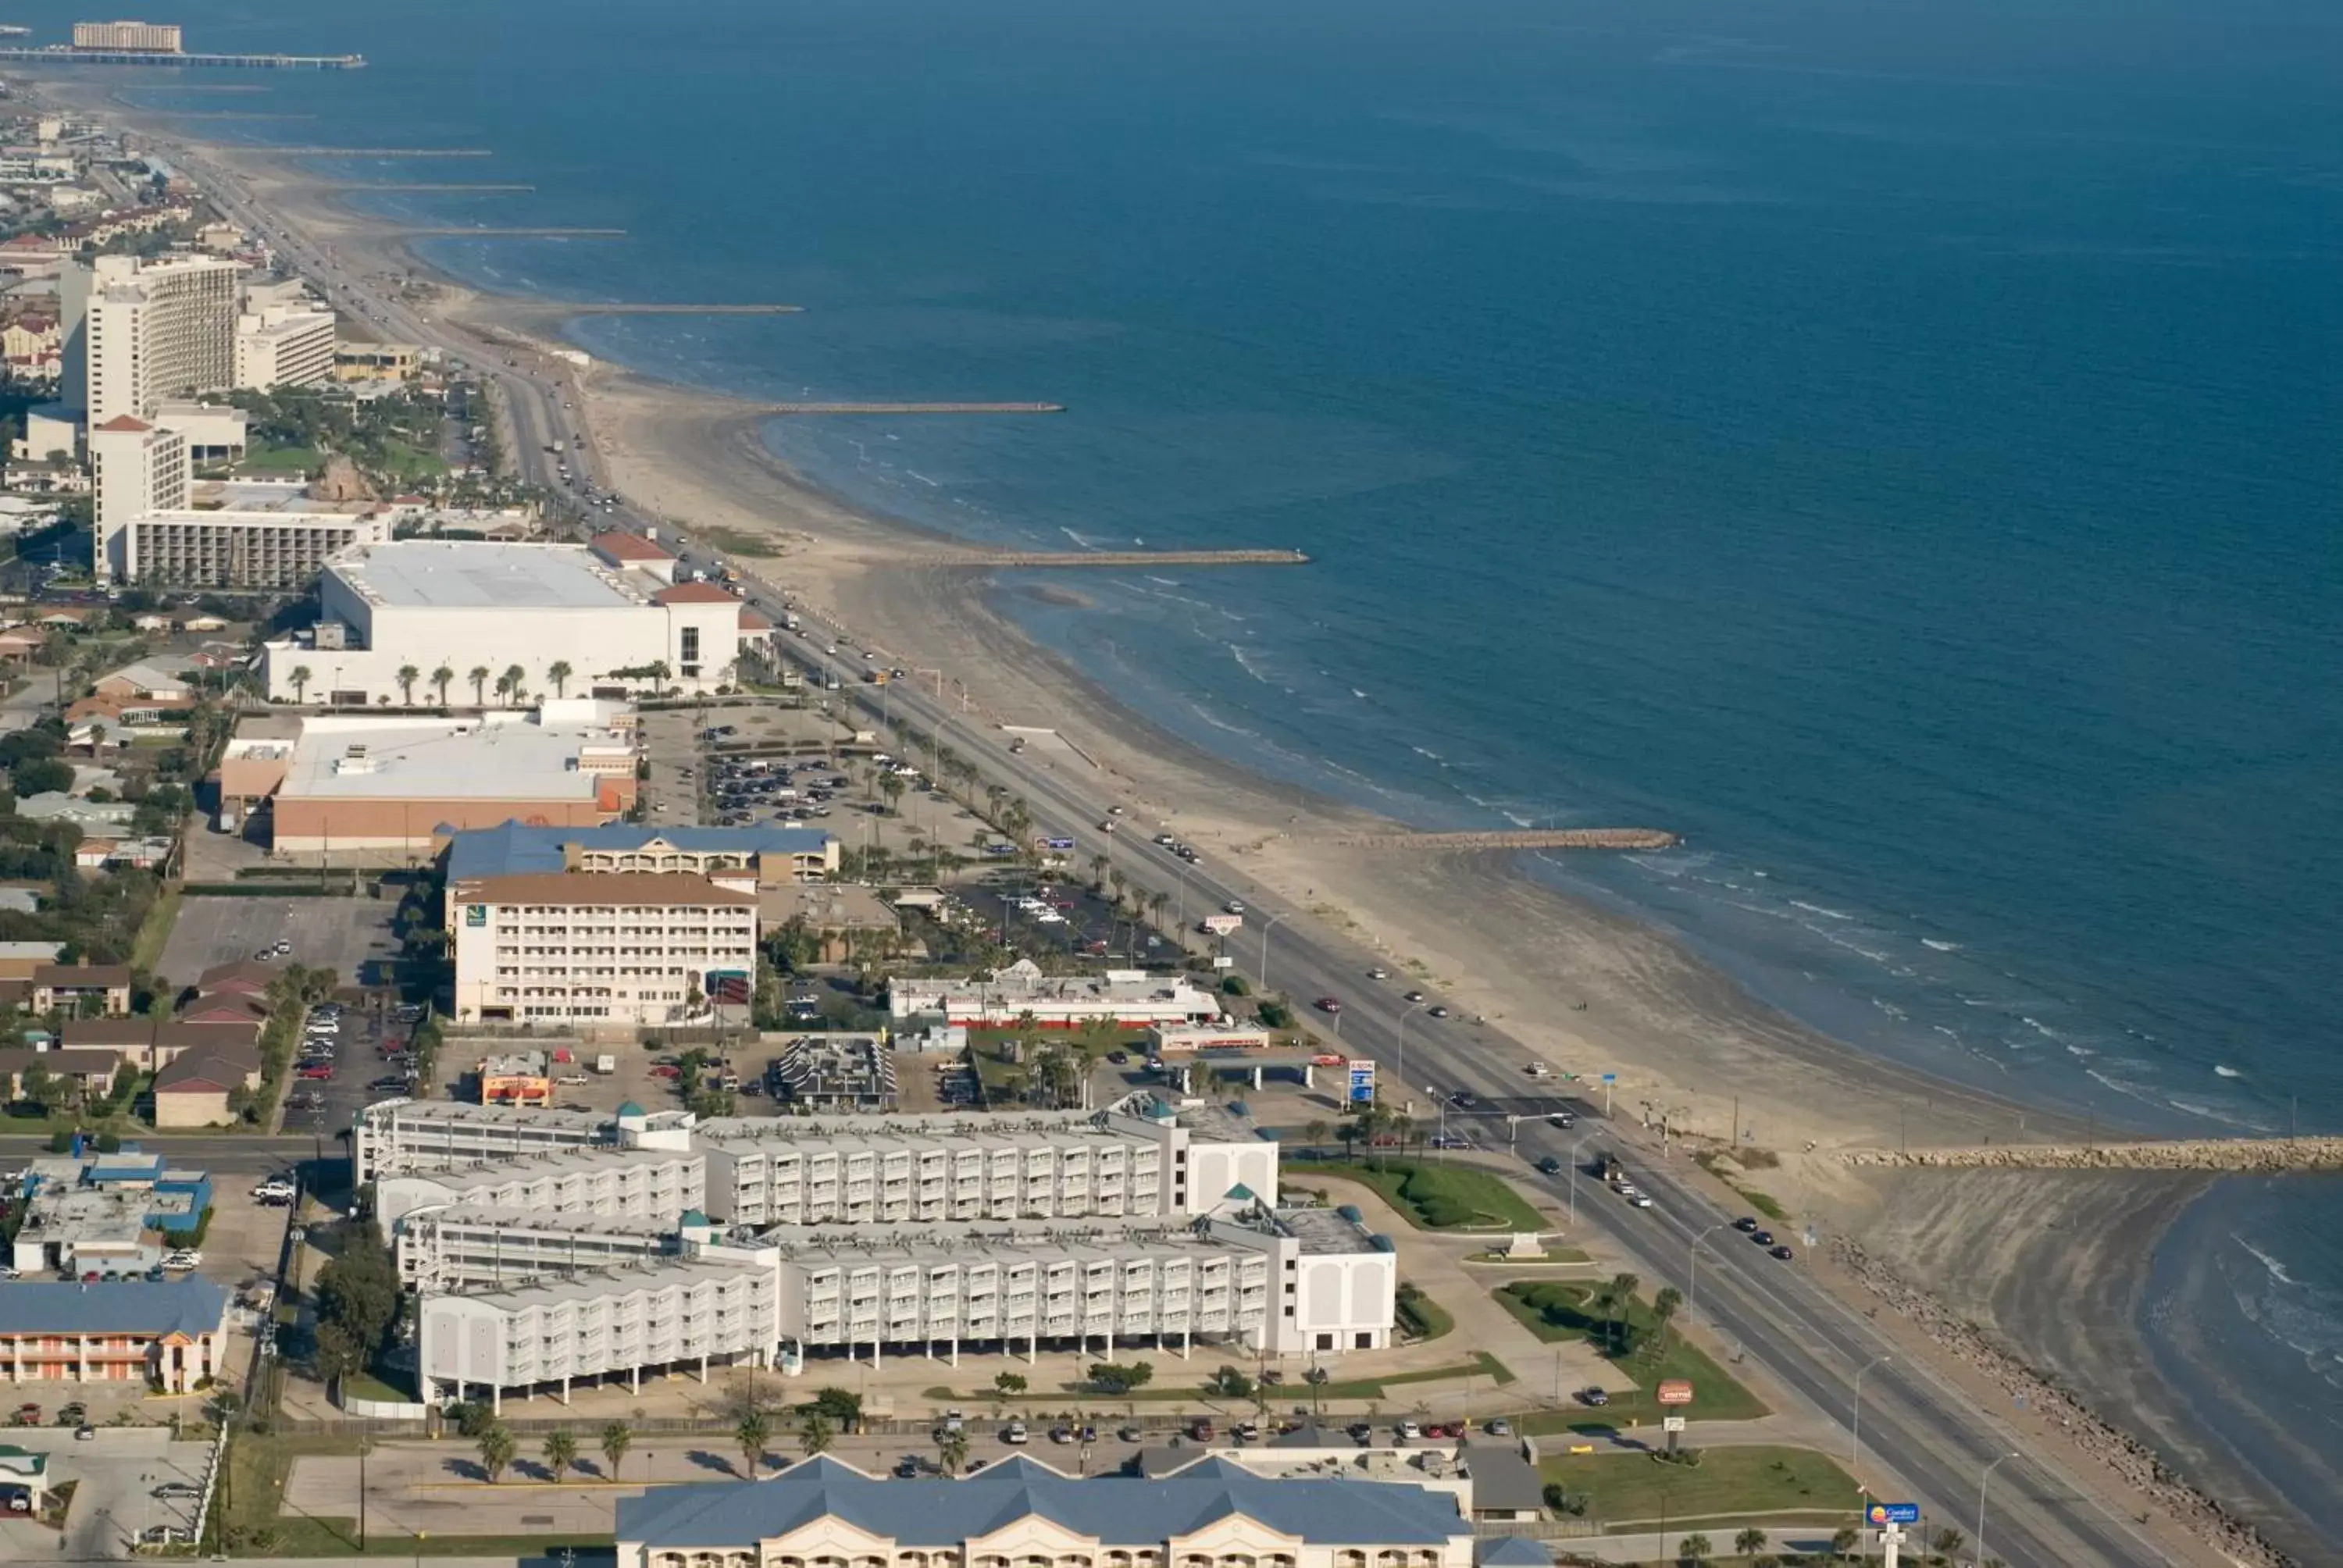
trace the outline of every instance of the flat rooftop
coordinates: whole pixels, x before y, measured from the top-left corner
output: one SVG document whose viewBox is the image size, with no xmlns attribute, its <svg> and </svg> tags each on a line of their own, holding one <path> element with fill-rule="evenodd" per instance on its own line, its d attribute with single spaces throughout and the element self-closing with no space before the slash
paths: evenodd
<svg viewBox="0 0 2343 1568">
<path fill-rule="evenodd" d="M 294 514 L 317 518 L 333 518 L 342 520 L 379 508 L 380 503 L 369 500 L 330 502 L 312 498 L 307 484 L 280 481 L 228 479 L 198 481 L 191 488 L 191 498 L 205 510 L 182 510 L 161 515 L 182 520 L 229 523 L 255 521 L 266 515 L 278 515 L 287 521 L 299 520 Z"/>
<path fill-rule="evenodd" d="M 928 1266 L 953 1263 L 1098 1262 L 1171 1256 L 1219 1257 L 1237 1252 L 1232 1243 L 1166 1224 L 1162 1218 L 1153 1216 L 1004 1225 L 997 1221 L 937 1222 L 910 1225 L 781 1225 L 753 1231 L 757 1244 L 777 1247 L 786 1259 L 807 1263 L 837 1262 L 858 1268 L 914 1262 Z"/>
<path fill-rule="evenodd" d="M 402 608 L 478 609 L 503 612 L 519 609 L 602 609 L 646 605 L 649 594 L 638 591 L 581 546 L 423 539 L 409 539 L 362 548 L 336 559 L 327 568 L 370 605 Z"/>
<path fill-rule="evenodd" d="M 521 717 L 477 719 L 423 719 L 356 722 L 312 719 L 293 747 L 281 795 L 293 798 L 468 799 L 596 799 L 601 777 L 581 767 L 581 759 L 590 755 L 631 758 L 632 745 L 611 730 L 578 725 L 543 725 Z M 241 754 L 264 755 L 257 745 Z"/>
<path fill-rule="evenodd" d="M 1342 1217 L 1335 1209 L 1282 1209 L 1275 1211 L 1277 1226 L 1296 1240 L 1304 1254 L 1340 1255 L 1364 1253 L 1376 1251 L 1365 1228 Z"/>
<path fill-rule="evenodd" d="M 677 1218 L 640 1218 L 601 1214 L 587 1211 L 546 1211 L 486 1204 L 459 1203 L 409 1212 L 400 1223 L 422 1217 L 447 1224 L 494 1230 L 502 1232 L 663 1240 L 677 1231 Z"/>
</svg>

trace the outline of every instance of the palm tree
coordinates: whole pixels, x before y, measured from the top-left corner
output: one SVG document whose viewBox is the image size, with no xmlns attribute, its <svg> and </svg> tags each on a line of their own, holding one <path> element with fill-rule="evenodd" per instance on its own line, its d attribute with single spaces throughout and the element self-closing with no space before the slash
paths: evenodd
<svg viewBox="0 0 2343 1568">
<path fill-rule="evenodd" d="M 518 706 L 525 694 L 525 670 L 519 664 L 514 664 L 508 667 L 498 682 L 499 689 L 508 691 L 514 705 Z"/>
<path fill-rule="evenodd" d="M 1303 1375 L 1304 1381 L 1310 1387 L 1313 1419 L 1320 1413 L 1322 1390 L 1330 1381 L 1330 1373 L 1325 1367 L 1313 1365 L 1306 1370 Z"/>
<path fill-rule="evenodd" d="M 1695 1533 L 1686 1536 L 1681 1543 L 1679 1550 L 1680 1560 L 1696 1563 L 1704 1562 L 1712 1554 L 1713 1547 L 1708 1538 L 1703 1533 Z"/>
<path fill-rule="evenodd" d="M 1956 1528 L 1947 1527 L 1939 1531 L 1934 1541 L 1934 1549 L 1936 1553 L 1948 1559 L 1958 1553 L 1966 1540 L 1964 1533 Z"/>
<path fill-rule="evenodd" d="M 420 678 L 420 670 L 411 663 L 398 668 L 395 678 L 401 689 L 403 706 L 413 707 L 412 687 Z"/>
<path fill-rule="evenodd" d="M 956 1477 L 969 1457 L 969 1439 L 965 1429 L 952 1427 L 940 1430 L 937 1437 L 940 1464 L 947 1476 Z"/>
<path fill-rule="evenodd" d="M 735 1430 L 735 1435 L 747 1464 L 746 1477 L 753 1481 L 757 1478 L 771 1433 L 766 1415 L 761 1410 L 752 1409 L 742 1416 Z"/>
<path fill-rule="evenodd" d="M 1650 1327 L 1653 1337 L 1645 1352 L 1649 1359 L 1655 1361 L 1664 1354 L 1674 1318 L 1683 1306 L 1683 1295 L 1672 1286 L 1662 1289 L 1655 1296 L 1650 1314 Z"/>
<path fill-rule="evenodd" d="M 1149 895 L 1148 905 L 1150 914 L 1156 926 L 1161 928 L 1163 911 L 1172 902 L 1171 895 L 1157 890 Z"/>
<path fill-rule="evenodd" d="M 1623 1272 L 1614 1276 L 1607 1289 L 1608 1305 L 1605 1314 L 1607 1336 L 1611 1338 L 1615 1354 L 1624 1345 L 1624 1332 L 1634 1293 L 1641 1282 L 1634 1273 Z"/>
<path fill-rule="evenodd" d="M 478 1442 L 478 1449 L 484 1472 L 490 1484 L 496 1483 L 517 1452 L 517 1442 L 510 1432 L 499 1424 L 493 1424 L 482 1432 Z"/>
<path fill-rule="evenodd" d="M 443 662 L 432 671 L 430 680 L 437 687 L 440 707 L 445 708 L 447 703 L 447 688 L 455 677 L 455 672 L 450 666 Z"/>
<path fill-rule="evenodd" d="M 312 672 L 307 666 L 297 666 L 290 673 L 288 678 L 295 689 L 297 706 L 304 704 L 306 686 L 314 678 Z"/>
<path fill-rule="evenodd" d="M 486 666 L 475 666 L 468 672 L 468 678 L 475 688 L 475 705 L 480 707 L 485 707 L 485 686 L 493 672 Z"/>
<path fill-rule="evenodd" d="M 1304 1127 L 1305 1139 L 1313 1151 L 1322 1147 L 1331 1131 L 1329 1124 L 1324 1120 L 1313 1120 Z"/>
<path fill-rule="evenodd" d="M 599 1448 L 608 1466 L 607 1478 L 615 1482 L 618 1477 L 620 1465 L 631 1444 L 631 1429 L 623 1422 L 614 1422 L 607 1424 L 600 1434 Z"/>
<path fill-rule="evenodd" d="M 1089 864 L 1091 875 L 1091 885 L 1094 892 L 1103 892 L 1106 883 L 1106 877 L 1111 864 L 1110 858 L 1102 852 L 1091 855 Z"/>
<path fill-rule="evenodd" d="M 577 1461 L 578 1450 L 576 1438 L 566 1430 L 558 1430 L 544 1439 L 542 1454 L 554 1483 L 558 1484 Z"/>
<path fill-rule="evenodd" d="M 566 682 L 574 673 L 573 668 L 567 660 L 557 660 L 548 666 L 546 672 L 548 680 L 556 686 L 557 699 L 566 696 Z"/>
<path fill-rule="evenodd" d="M 834 1429 L 827 1417 L 818 1412 L 809 1412 L 802 1420 L 799 1430 L 800 1442 L 809 1459 L 820 1455 L 830 1447 L 834 1439 Z"/>
<path fill-rule="evenodd" d="M 1766 1531 L 1753 1526 L 1742 1529 L 1735 1538 L 1735 1553 L 1745 1557 L 1755 1557 L 1765 1551 L 1769 1540 Z"/>
<path fill-rule="evenodd" d="M 1830 1542 L 1830 1550 L 1834 1556 L 1844 1558 L 1854 1550 L 1860 1541 L 1860 1534 L 1853 1526 L 1841 1526 L 1833 1535 Z"/>
</svg>

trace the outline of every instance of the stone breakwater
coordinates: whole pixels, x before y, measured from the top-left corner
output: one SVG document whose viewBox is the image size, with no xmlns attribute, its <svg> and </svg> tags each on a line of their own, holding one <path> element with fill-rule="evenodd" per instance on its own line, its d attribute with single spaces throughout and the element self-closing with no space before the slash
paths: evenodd
<svg viewBox="0 0 2343 1568">
<path fill-rule="evenodd" d="M 1889 1168 L 2188 1171 L 2230 1173 L 2278 1173 L 2343 1169 L 2343 1137 L 2308 1137 L 2298 1139 L 2173 1140 L 2067 1145 L 1998 1145 L 1909 1150 L 1860 1149 L 1843 1151 L 1838 1158 L 1846 1166 Z"/>
<path fill-rule="evenodd" d="M 2239 1521 L 2164 1464 L 2152 1450 L 2111 1425 L 2050 1379 L 1990 1342 L 1983 1332 L 1872 1258 L 1859 1245 L 1841 1238 L 1831 1242 L 1835 1261 L 1866 1289 L 1922 1330 L 1933 1342 L 1969 1366 L 1987 1375 L 2014 1400 L 2023 1397 L 2028 1410 L 2053 1424 L 2126 1484 L 2148 1496 L 2176 1520 L 2234 1562 L 2248 1568 L 2303 1568 L 2298 1560 L 2268 1543 L 2251 1524 Z"/>
</svg>

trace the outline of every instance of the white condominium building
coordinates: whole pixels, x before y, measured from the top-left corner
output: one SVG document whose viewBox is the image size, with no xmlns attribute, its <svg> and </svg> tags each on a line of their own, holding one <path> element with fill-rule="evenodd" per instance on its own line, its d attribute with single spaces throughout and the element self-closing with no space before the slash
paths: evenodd
<svg viewBox="0 0 2343 1568">
<path fill-rule="evenodd" d="M 375 1208 L 383 1223 L 389 1226 L 414 1210 L 453 1205 L 482 1206 L 560 1214 L 661 1220 L 672 1227 L 680 1213 L 703 1207 L 706 1159 L 699 1152 L 647 1148 L 580 1150 L 461 1170 L 379 1178 Z"/>
<path fill-rule="evenodd" d="M 126 413 L 91 427 L 87 437 L 94 491 L 93 515 L 98 541 L 94 558 L 100 581 L 129 575 L 121 568 L 123 530 L 135 519 L 157 511 L 185 508 L 189 505 L 191 466 L 188 445 L 182 435 Z"/>
<path fill-rule="evenodd" d="M 298 590 L 314 579 L 333 555 L 350 547 L 388 541 L 395 527 L 387 516 L 360 516 L 332 512 L 200 510 L 178 508 L 146 512 L 105 531 L 105 552 L 111 573 L 121 581 L 183 587 Z"/>
<path fill-rule="evenodd" d="M 354 1181 L 362 1182 L 386 1175 L 454 1169 L 563 1151 L 618 1146 L 617 1131 L 611 1117 L 597 1112 L 516 1109 L 434 1101 L 387 1100 L 366 1106 L 355 1118 L 353 1142 Z"/>
<path fill-rule="evenodd" d="M 176 254 L 151 259 L 109 255 L 69 266 L 59 285 L 66 334 L 65 358 L 83 368 L 79 392 L 93 428 L 122 416 L 149 419 L 162 400 L 228 388 L 234 384 L 238 263 L 217 256 Z"/>
<path fill-rule="evenodd" d="M 676 1217 L 636 1218 L 458 1204 L 407 1211 L 392 1228 L 401 1284 L 428 1293 L 497 1288 L 612 1269 L 641 1266 L 679 1255 Z"/>
<path fill-rule="evenodd" d="M 266 391 L 280 387 L 309 386 L 330 380 L 335 367 L 337 322 L 333 312 L 299 306 L 273 305 L 237 318 L 234 346 L 235 385 L 241 388 Z"/>
<path fill-rule="evenodd" d="M 758 902 L 755 895 L 689 875 L 550 872 L 497 877 L 449 884 L 448 902 L 463 910 L 455 933 L 455 1015 L 459 1022 L 588 1020 L 640 1025 L 681 1021 L 701 1010 L 717 977 L 754 977 L 757 959 Z"/>
<path fill-rule="evenodd" d="M 777 1274 L 769 1268 L 689 1261 L 505 1291 L 423 1298 L 417 1345 L 424 1402 L 485 1389 L 498 1412 L 504 1389 L 558 1383 L 565 1400 L 572 1381 L 626 1372 L 639 1392 L 642 1370 L 697 1364 L 703 1380 L 710 1361 L 764 1362 L 778 1344 Z"/>
<path fill-rule="evenodd" d="M 869 1347 L 882 1360 L 885 1347 L 948 1347 L 954 1362 L 963 1342 L 999 1343 L 1036 1354 L 1041 1340 L 1072 1342 L 1080 1354 L 1119 1339 L 1190 1340 L 1202 1333 L 1259 1346 L 1276 1312 L 1274 1261 L 1262 1251 L 1212 1243 L 1172 1230 L 1103 1224 L 1079 1228 L 934 1226 L 899 1231 L 784 1227 L 758 1239 L 778 1251 L 780 1332 L 809 1347 Z"/>
</svg>

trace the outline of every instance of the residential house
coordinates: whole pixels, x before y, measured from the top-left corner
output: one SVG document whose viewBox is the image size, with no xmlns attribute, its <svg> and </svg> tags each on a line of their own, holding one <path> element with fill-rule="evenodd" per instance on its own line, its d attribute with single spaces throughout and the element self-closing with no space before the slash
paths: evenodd
<svg viewBox="0 0 2343 1568">
<path fill-rule="evenodd" d="M 63 950 L 63 943 L 43 940 L 0 942 L 0 980 L 31 980 L 36 970 L 55 964 Z"/>
<path fill-rule="evenodd" d="M 0 1048 L 0 1090 L 5 1091 L 5 1100 L 12 1103 L 25 1099 L 26 1077 L 35 1068 L 71 1085 L 84 1100 L 100 1099 L 111 1093 L 124 1064 L 120 1053 L 113 1050 L 65 1049 L 40 1050 L 26 1047 Z"/>
<path fill-rule="evenodd" d="M 142 1281 L 109 1281 L 89 1285 L 55 1282 L 16 1282 L 0 1291 L 0 1367 L 11 1383 L 96 1382 L 157 1384 L 166 1395 L 189 1393 L 226 1371 L 228 1293 L 214 1282 L 192 1275 L 158 1284 Z"/>
<path fill-rule="evenodd" d="M 181 1053 L 156 1073 L 153 1086 L 153 1121 L 158 1130 L 231 1124 L 237 1119 L 231 1103 L 240 1090 L 247 1093 L 259 1088 L 263 1073 L 257 1046 L 240 1044 L 232 1046 L 205 1046 Z"/>
</svg>

